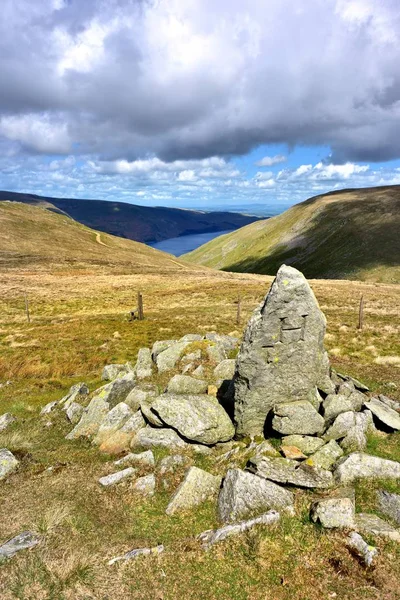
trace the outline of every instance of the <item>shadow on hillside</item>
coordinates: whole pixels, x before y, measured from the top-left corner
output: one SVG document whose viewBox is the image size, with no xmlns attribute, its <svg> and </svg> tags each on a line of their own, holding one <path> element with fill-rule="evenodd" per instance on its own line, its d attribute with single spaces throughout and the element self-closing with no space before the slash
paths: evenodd
<svg viewBox="0 0 400 600">
<path fill-rule="evenodd" d="M 395 193 L 388 195 L 386 191 L 364 194 L 349 201 L 341 201 L 324 205 L 313 217 L 308 228 L 290 241 L 290 245 L 279 244 L 268 256 L 257 256 L 249 257 L 226 266 L 224 271 L 247 272 L 274 275 L 282 263 L 286 263 L 299 268 L 307 278 L 325 278 L 334 279 L 355 276 L 364 269 L 368 269 L 400 266 L 400 189 Z"/>
</svg>

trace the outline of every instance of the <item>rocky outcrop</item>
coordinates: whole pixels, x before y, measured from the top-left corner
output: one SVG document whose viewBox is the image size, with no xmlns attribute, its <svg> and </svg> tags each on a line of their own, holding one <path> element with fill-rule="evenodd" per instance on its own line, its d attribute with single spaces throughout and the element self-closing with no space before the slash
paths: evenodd
<svg viewBox="0 0 400 600">
<path fill-rule="evenodd" d="M 249 322 L 236 362 L 234 412 L 238 435 L 259 435 L 263 433 L 267 415 L 275 405 L 295 401 L 309 401 L 311 395 L 315 395 L 315 387 L 326 393 L 334 393 L 335 389 L 329 375 L 329 361 L 323 345 L 326 325 L 326 320 L 308 283 L 302 274 L 294 268 L 283 265 L 279 270 L 270 291 Z"/>
</svg>

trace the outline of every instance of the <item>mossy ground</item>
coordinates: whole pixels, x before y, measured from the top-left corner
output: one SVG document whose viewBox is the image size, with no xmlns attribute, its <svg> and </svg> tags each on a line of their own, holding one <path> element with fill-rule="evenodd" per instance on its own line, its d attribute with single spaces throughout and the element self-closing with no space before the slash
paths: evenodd
<svg viewBox="0 0 400 600">
<path fill-rule="evenodd" d="M 5 600 L 67 600 L 184 599 L 295 600 L 400 598 L 398 563 L 400 556 L 398 545 L 374 539 L 381 551 L 373 569 L 367 570 L 345 549 L 343 532 L 326 532 L 310 523 L 308 515 L 311 493 L 298 493 L 296 519 L 285 519 L 274 529 L 261 528 L 224 542 L 206 554 L 192 538 L 202 530 L 218 526 L 213 506 L 207 504 L 188 514 L 167 517 L 164 512 L 170 496 L 182 476 L 183 470 L 171 478 L 168 491 L 160 487 L 154 499 L 144 502 L 132 494 L 127 484 L 108 490 L 99 489 L 98 477 L 113 471 L 112 458 L 101 454 L 87 442 L 64 440 L 71 427 L 60 417 L 39 418 L 39 411 L 48 401 L 60 398 L 73 383 L 84 379 L 93 390 L 100 382 L 101 367 L 108 362 L 134 361 L 139 347 L 152 345 L 155 340 L 177 338 L 187 333 L 221 332 L 241 334 L 244 324 L 269 287 L 271 277 L 193 271 L 152 274 L 117 273 L 87 265 L 81 269 L 64 267 L 53 274 L 34 268 L 4 271 L 0 275 L 0 379 L 13 382 L 0 390 L 0 413 L 8 411 L 18 416 L 18 422 L 0 436 L 0 447 L 9 447 L 21 461 L 21 469 L 0 486 L 0 542 L 29 527 L 44 533 L 44 542 L 31 552 L 23 552 L 0 568 L 0 597 Z M 327 281 L 311 283 L 329 322 L 326 343 L 335 367 L 368 383 L 372 389 L 400 399 L 400 370 L 397 361 L 376 360 L 400 355 L 398 314 L 399 290 L 396 286 Z M 168 548 L 163 555 L 108 567 L 107 560 L 133 548 L 162 542 Z M 371 453 L 400 460 L 398 434 L 370 439 Z M 358 484 L 358 510 L 375 510 L 374 484 Z M 144 294 L 145 321 L 128 322 L 127 314 L 135 305 L 138 290 Z M 364 330 L 357 331 L 359 294 L 363 293 L 366 301 Z M 208 456 L 193 457 L 196 464 L 212 471 L 217 469 Z M 32 321 L 26 324 L 23 296 L 26 290 L 30 302 Z M 237 295 L 242 296 L 242 322 L 236 324 Z M 393 489 L 393 484 L 382 482 L 386 489 Z"/>
</svg>

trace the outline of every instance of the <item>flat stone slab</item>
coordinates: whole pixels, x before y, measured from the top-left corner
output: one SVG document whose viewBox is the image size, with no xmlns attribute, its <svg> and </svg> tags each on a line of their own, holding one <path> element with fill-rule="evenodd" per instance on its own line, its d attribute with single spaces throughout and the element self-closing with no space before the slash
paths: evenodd
<svg viewBox="0 0 400 600">
<path fill-rule="evenodd" d="M 321 438 L 303 435 L 291 435 L 285 436 L 282 440 L 282 445 L 294 446 L 298 448 L 305 454 L 309 455 L 313 454 L 322 447 L 326 443 Z"/>
<path fill-rule="evenodd" d="M 400 531 L 379 517 L 373 514 L 360 513 L 356 515 L 356 528 L 359 532 L 389 539 L 393 541 L 400 542 Z"/>
<path fill-rule="evenodd" d="M 354 528 L 355 524 L 355 493 L 353 488 L 343 488 L 338 490 L 329 497 L 318 500 L 314 502 L 311 508 L 311 518 L 313 522 L 319 522 L 324 528 Z"/>
<path fill-rule="evenodd" d="M 280 509 L 293 507 L 294 497 L 290 491 L 272 482 L 240 469 L 229 469 L 223 481 L 223 486 L 220 492 L 218 500 L 218 515 L 220 520 L 225 523 L 232 522 L 245 518 L 253 514 L 262 513 L 269 509 Z"/>
<path fill-rule="evenodd" d="M 379 400 L 373 398 L 368 402 L 364 402 L 365 406 L 369 409 L 378 420 L 388 427 L 396 431 L 400 430 L 400 414 Z"/>
<path fill-rule="evenodd" d="M 19 462 L 11 452 L 8 449 L 4 448 L 0 450 L 0 481 L 4 479 L 18 468 Z"/>
<path fill-rule="evenodd" d="M 206 444 L 211 445 L 216 443 L 230 440 L 234 435 L 235 431 L 234 427 L 227 413 L 214 397 L 207 395 L 182 395 L 164 394 L 158 397 L 152 406 L 152 411 L 165 423 L 176 430 L 185 438 L 189 440 Z"/>
<path fill-rule="evenodd" d="M 293 460 L 301 460 L 306 459 L 306 455 L 302 453 L 300 449 L 295 446 L 289 445 L 282 445 L 281 447 L 281 451 L 285 458 L 287 458 Z"/>
<path fill-rule="evenodd" d="M 208 382 L 204 380 L 199 379 L 184 375 L 177 374 L 169 382 L 167 388 L 167 392 L 171 394 L 206 394 L 208 386 Z"/>
<path fill-rule="evenodd" d="M 381 490 L 380 489 L 377 493 L 378 506 L 381 512 L 400 525 L 400 495 Z"/>
<path fill-rule="evenodd" d="M 118 466 L 129 464 L 133 464 L 151 467 L 155 467 L 155 461 L 153 452 L 149 450 L 139 453 L 130 453 L 118 460 L 113 463 Z"/>
<path fill-rule="evenodd" d="M 343 450 L 336 441 L 332 440 L 325 445 L 307 459 L 306 464 L 328 470 L 336 463 L 339 458 L 343 456 Z"/>
<path fill-rule="evenodd" d="M 149 427 L 144 428 L 139 430 L 136 435 L 132 440 L 131 447 L 136 447 L 141 446 L 145 448 L 151 448 L 160 447 L 167 448 L 171 450 L 176 449 L 183 449 L 188 447 L 188 444 L 172 429 L 157 429 Z"/>
<path fill-rule="evenodd" d="M 400 479 L 400 463 L 395 461 L 385 459 L 373 456 L 363 453 L 353 453 L 339 460 L 334 472 L 335 478 L 339 483 L 345 484 L 350 483 L 358 479 L 363 479 L 368 478 L 375 479 L 379 478 Z"/>
<path fill-rule="evenodd" d="M 172 497 L 166 509 L 166 514 L 171 515 L 179 511 L 189 510 L 206 501 L 217 497 L 221 482 L 221 477 L 217 477 L 197 467 L 194 466 L 189 468 L 183 480 Z"/>
<path fill-rule="evenodd" d="M 125 480 L 132 478 L 136 473 L 135 469 L 130 467 L 125 469 L 109 475 L 103 477 L 99 479 L 99 483 L 104 487 L 109 487 L 117 484 Z"/>
<path fill-rule="evenodd" d="M 134 560 L 140 557 L 147 556 L 156 556 L 165 551 L 164 545 L 160 544 L 159 546 L 148 548 L 144 548 L 134 549 L 121 556 L 115 557 L 108 562 L 109 567 L 117 562 L 123 561 Z"/>
<path fill-rule="evenodd" d="M 34 532 L 28 531 L 24 531 L 15 537 L 9 540 L 0 546 L 0 561 L 11 558 L 19 551 L 32 548 L 39 544 L 41 540 L 41 536 Z"/>
<path fill-rule="evenodd" d="M 274 407 L 274 416 L 272 422 L 273 429 L 284 435 L 297 434 L 309 434 L 322 433 L 325 429 L 325 423 L 324 419 L 317 411 L 309 401 L 297 401 L 295 402 L 287 402 L 279 404 Z"/>
<path fill-rule="evenodd" d="M 310 488 L 329 488 L 333 486 L 334 482 L 332 473 L 328 471 L 302 463 L 300 465 L 294 461 L 284 458 L 256 457 L 249 460 L 248 470 L 259 476 L 279 483 L 290 484 L 301 487 Z"/>
<path fill-rule="evenodd" d="M 214 530 L 208 530 L 198 535 L 197 538 L 201 543 L 204 549 L 206 550 L 210 549 L 213 545 L 224 540 L 229 537 L 237 535 L 258 525 L 268 525 L 268 526 L 276 524 L 280 519 L 280 513 L 274 510 L 272 510 L 267 513 L 258 517 L 231 525 L 227 525 L 221 528 Z"/>
</svg>

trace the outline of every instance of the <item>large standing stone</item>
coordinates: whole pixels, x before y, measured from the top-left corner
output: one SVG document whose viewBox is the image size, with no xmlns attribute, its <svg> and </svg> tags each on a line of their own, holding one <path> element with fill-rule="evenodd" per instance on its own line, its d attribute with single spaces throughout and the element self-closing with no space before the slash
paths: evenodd
<svg viewBox="0 0 400 600">
<path fill-rule="evenodd" d="M 258 513 L 261 513 L 270 508 L 279 509 L 285 508 L 293 506 L 293 494 L 289 491 L 272 482 L 240 469 L 229 469 L 223 482 L 223 486 L 220 492 L 218 500 L 218 514 L 221 521 L 226 522 L 234 522 Z"/>
<path fill-rule="evenodd" d="M 183 437 L 193 441 L 211 445 L 216 443 L 230 440 L 234 435 L 235 431 L 232 423 L 226 412 L 214 397 L 207 395 L 179 395 L 165 394 L 156 399 L 152 406 L 152 411 L 156 413 L 164 423 L 177 430 Z"/>
<path fill-rule="evenodd" d="M 11 452 L 8 449 L 4 448 L 0 450 L 0 481 L 6 478 L 10 474 L 16 470 L 19 464 L 19 462 Z"/>
<path fill-rule="evenodd" d="M 369 402 L 365 402 L 365 406 L 374 414 L 374 416 L 386 426 L 394 430 L 400 430 L 400 415 L 394 410 L 379 400 L 374 398 L 372 398 Z"/>
<path fill-rule="evenodd" d="M 284 435 L 299 434 L 309 434 L 322 433 L 325 428 L 325 422 L 323 418 L 315 409 L 309 401 L 297 401 L 295 402 L 285 402 L 274 407 L 274 417 L 272 423 L 273 429 Z"/>
<path fill-rule="evenodd" d="M 308 283 L 302 274 L 294 268 L 284 265 L 279 270 L 268 294 L 250 320 L 237 358 L 235 377 L 235 404 L 234 411 L 238 435 L 262 435 L 266 418 L 270 410 L 278 403 L 294 401 L 304 401 L 315 395 L 315 387 L 326 393 L 334 393 L 334 386 L 329 376 L 329 360 L 323 345 L 326 326 L 326 320 Z"/>
<path fill-rule="evenodd" d="M 377 478 L 400 479 L 400 462 L 398 462 L 368 455 L 364 453 L 358 452 L 345 457 L 338 462 L 335 471 L 335 477 L 339 483 L 347 484 L 355 480 L 368 478 L 375 479 Z"/>
<path fill-rule="evenodd" d="M 216 497 L 221 483 L 222 479 L 194 466 L 189 468 L 183 481 L 178 488 L 168 504 L 166 511 L 166 515 L 171 515 L 178 511 L 191 509 L 205 501 Z"/>
</svg>

